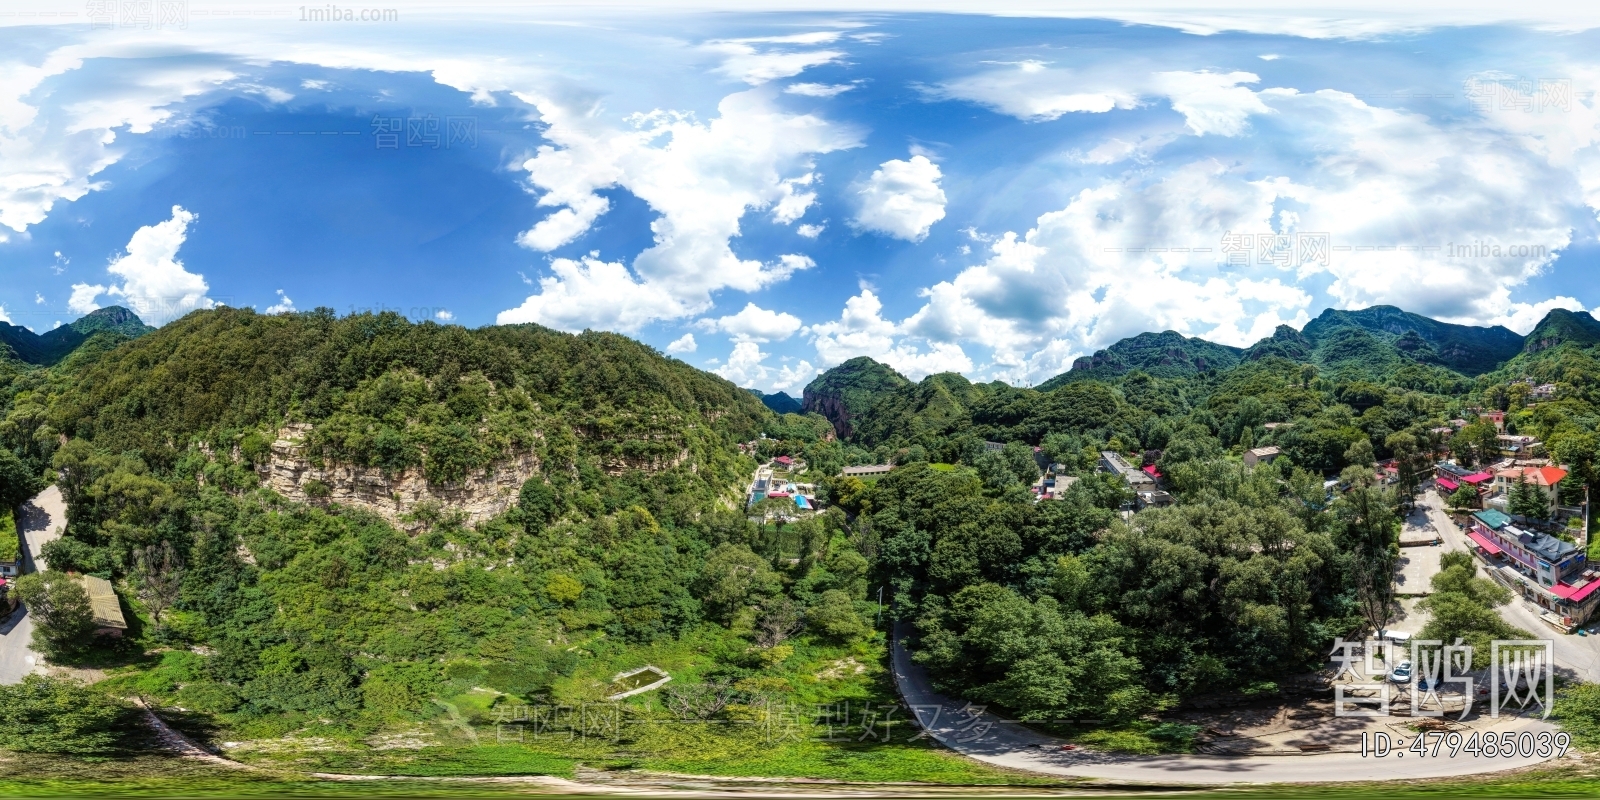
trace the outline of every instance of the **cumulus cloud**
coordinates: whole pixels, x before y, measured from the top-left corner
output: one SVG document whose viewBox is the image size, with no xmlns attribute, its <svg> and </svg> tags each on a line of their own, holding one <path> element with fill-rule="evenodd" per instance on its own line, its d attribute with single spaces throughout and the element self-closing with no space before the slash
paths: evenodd
<svg viewBox="0 0 1600 800">
<path fill-rule="evenodd" d="M 132 58 L 145 52 L 136 45 L 104 41 L 58 47 L 36 65 L 16 56 L 0 60 L 0 225 L 19 233 L 44 220 L 58 201 L 74 201 L 106 185 L 93 177 L 119 160 L 124 149 L 118 138 L 125 134 L 144 134 L 174 116 L 176 103 L 219 87 L 236 76 L 234 71 L 205 56 L 176 61 L 137 61 Z M 120 67 L 113 78 L 80 81 L 60 90 L 53 88 L 57 77 L 82 69 L 88 59 L 126 57 L 129 67 Z M 47 106 L 36 97 L 48 97 L 53 102 Z"/>
<path fill-rule="evenodd" d="M 854 357 L 865 355 L 887 364 L 914 379 L 945 371 L 970 372 L 974 364 L 957 343 L 947 341 L 928 344 L 912 336 L 905 336 L 901 326 L 882 317 L 882 303 L 875 292 L 863 286 L 860 293 L 848 299 L 838 320 L 809 326 L 806 330 L 823 366 L 832 366 Z"/>
<path fill-rule="evenodd" d="M 202 275 L 188 272 L 177 258 L 178 250 L 186 239 L 189 225 L 198 217 L 179 206 L 173 206 L 171 218 L 157 224 L 141 227 L 134 233 L 122 254 L 113 259 L 107 268 L 108 273 L 123 282 L 106 285 L 73 284 L 69 307 L 78 314 L 87 313 L 99 307 L 98 297 L 104 294 L 127 306 L 146 322 L 158 326 L 194 310 L 213 308 L 216 303 L 206 295 L 209 288 Z"/>
<path fill-rule="evenodd" d="M 497 316 L 497 324 L 536 323 L 575 333 L 590 328 L 632 333 L 652 320 L 682 316 L 689 312 L 668 294 L 637 280 L 629 269 L 619 262 L 605 262 L 593 255 L 577 260 L 558 258 L 551 262 L 551 275 L 539 279 L 540 293 L 530 296 L 519 307 L 500 312 Z"/>
<path fill-rule="evenodd" d="M 1549 312 L 1558 308 L 1574 311 L 1585 311 L 1584 305 L 1573 297 L 1560 296 L 1536 303 L 1515 302 L 1507 304 L 1504 315 L 1497 319 L 1486 319 L 1483 324 L 1494 325 L 1501 325 L 1523 336 L 1528 335 Z"/>
<path fill-rule="evenodd" d="M 727 360 L 713 370 L 717 374 L 744 388 L 755 388 L 770 393 L 801 388 L 822 371 L 803 359 L 794 365 L 784 364 L 775 369 L 765 363 L 771 354 L 762 351 L 756 341 L 746 340 L 736 342 Z"/>
<path fill-rule="evenodd" d="M 768 354 L 761 351 L 758 344 L 752 341 L 741 341 L 735 343 L 733 350 L 725 363 L 713 370 L 718 375 L 744 388 L 750 388 L 759 381 L 765 380 L 770 371 L 762 362 L 766 359 Z"/>
<path fill-rule="evenodd" d="M 796 227 L 795 232 L 802 237 L 815 239 L 825 230 L 825 226 L 820 224 L 803 224 Z"/>
<path fill-rule="evenodd" d="M 449 322 L 454 320 L 455 316 L 451 311 L 444 309 L 440 309 L 435 312 L 434 318 L 442 322 Z"/>
<path fill-rule="evenodd" d="M 275 291 L 278 299 L 274 304 L 264 309 L 263 313 L 269 315 L 275 315 L 296 312 L 294 301 L 285 294 L 284 290 L 279 289 Z"/>
<path fill-rule="evenodd" d="M 801 320 L 791 314 L 763 309 L 752 303 L 747 303 L 746 307 L 736 314 L 705 321 L 708 328 L 724 332 L 738 339 L 759 342 L 781 341 L 791 337 L 801 326 Z"/>
<path fill-rule="evenodd" d="M 7 323 L 11 323 L 11 319 L 6 312 L 4 305 L 0 305 L 0 322 Z"/>
<path fill-rule="evenodd" d="M 784 36 L 715 40 L 705 43 L 704 48 L 723 57 L 723 61 L 716 71 L 727 77 L 753 85 L 758 85 L 799 74 L 807 69 L 836 62 L 844 57 L 845 52 L 828 49 L 803 49 L 833 43 L 841 36 L 841 32 L 824 31 Z"/>
<path fill-rule="evenodd" d="M 976 102 L 1004 114 L 1030 121 L 1054 120 L 1068 113 L 1104 113 L 1116 108 L 1130 109 L 1139 104 L 1138 94 L 1108 83 L 1101 86 L 1085 86 L 1081 76 L 1071 70 L 1050 68 L 1047 62 L 1036 60 L 1007 63 L 966 77 L 922 89 L 930 98 Z"/>
<path fill-rule="evenodd" d="M 648 203 L 659 215 L 652 225 L 654 244 L 635 258 L 631 273 L 610 271 L 606 282 L 583 278 L 567 287 L 564 275 L 584 275 L 573 263 L 541 282 L 542 293 L 558 292 L 566 306 L 558 314 L 571 325 L 606 327 L 625 322 L 631 332 L 648 320 L 684 316 L 709 309 L 713 292 L 725 289 L 753 291 L 783 280 L 814 263 L 806 256 L 788 253 L 770 261 L 741 258 L 730 249 L 729 240 L 740 233 L 740 221 L 749 210 L 770 208 L 777 222 L 796 221 L 814 201 L 814 155 L 859 145 L 859 132 L 812 115 L 788 113 L 774 106 L 772 90 L 759 89 L 729 95 L 719 103 L 719 117 L 702 124 L 689 115 L 661 111 L 631 116 L 629 128 L 613 129 L 597 121 L 587 110 L 540 97 L 530 97 L 547 127 L 545 137 L 556 144 L 541 147 L 523 166 L 532 185 L 544 192 L 538 204 L 560 209 L 522 235 L 519 242 L 532 249 L 549 251 L 580 236 L 609 205 L 597 191 L 619 185 Z M 640 299 L 625 316 L 607 311 L 614 301 L 608 294 L 587 298 L 585 289 L 608 290 L 614 287 Z M 536 295 L 522 309 L 537 308 L 541 318 L 557 312 Z M 598 314 L 585 324 L 571 314 L 580 307 Z"/>
<path fill-rule="evenodd" d="M 1510 292 L 1544 269 L 1571 240 L 1569 211 L 1583 189 L 1551 167 L 1550 154 L 1507 145 L 1506 139 L 1480 129 L 1466 134 L 1442 129 L 1420 114 L 1370 106 L 1345 93 L 1265 89 L 1244 102 L 1234 76 L 1191 77 L 1196 104 L 1187 111 L 1193 134 L 1243 135 L 1248 117 L 1271 116 L 1275 137 L 1296 147 L 1294 176 L 1253 173 L 1237 162 L 1203 159 L 1119 178 L 1079 192 L 1063 209 L 1040 215 L 1031 230 L 994 237 L 986 260 L 924 290 L 924 306 L 900 324 L 879 323 L 877 336 L 914 335 L 932 342 L 972 342 L 991 350 L 990 375 L 1021 381 L 1047 377 L 1069 367 L 1072 358 L 1142 331 L 1172 330 L 1242 347 L 1267 335 L 1279 324 L 1302 326 L 1314 300 L 1300 283 L 1321 274 L 1336 305 L 1350 309 L 1388 303 L 1446 320 L 1474 324 L 1502 324 L 1525 333 L 1552 307 L 1579 307 L 1567 296 L 1536 303 L 1513 303 Z M 1235 264 L 1223 250 L 1224 237 L 1248 235 L 1248 256 Z M 1328 246 L 1322 255 L 1308 258 L 1301 237 L 1321 238 Z M 1564 122 L 1547 140 L 1585 141 Z M 1461 242 L 1500 245 L 1500 251 L 1460 250 Z M 1269 256 L 1276 242 L 1293 243 L 1280 260 Z"/>
<path fill-rule="evenodd" d="M 1029 60 L 998 64 L 974 74 L 922 89 L 930 99 L 969 101 L 1030 122 L 1052 121 L 1070 113 L 1104 113 L 1116 109 L 1133 109 L 1160 97 L 1168 100 L 1174 110 L 1183 115 L 1191 134 L 1233 136 L 1242 132 L 1250 115 L 1271 112 L 1245 84 L 1259 82 L 1259 77 L 1249 72 L 1173 71 L 1136 71 L 1140 68 L 1109 70 L 1103 67 L 1080 69 L 1054 67 L 1043 61 Z"/>
<path fill-rule="evenodd" d="M 858 192 L 861 204 L 855 219 L 857 226 L 909 241 L 920 241 L 926 237 L 932 225 L 944 217 L 946 197 L 939 184 L 942 176 L 939 166 L 922 155 L 915 155 L 909 160 L 890 160 L 882 163 Z"/>
<path fill-rule="evenodd" d="M 667 345 L 667 352 L 672 354 L 691 353 L 697 351 L 698 345 L 692 333 L 685 333 L 685 334 Z"/>
</svg>

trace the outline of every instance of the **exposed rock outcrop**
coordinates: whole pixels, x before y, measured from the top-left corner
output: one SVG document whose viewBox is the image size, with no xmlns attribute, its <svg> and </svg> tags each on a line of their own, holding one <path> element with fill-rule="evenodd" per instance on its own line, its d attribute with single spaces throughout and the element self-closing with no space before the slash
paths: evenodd
<svg viewBox="0 0 1600 800">
<path fill-rule="evenodd" d="M 517 499 L 522 484 L 541 470 L 536 454 L 524 452 L 471 475 L 458 484 L 434 485 L 428 482 L 420 466 L 389 474 L 380 468 L 331 463 L 318 467 L 306 455 L 304 442 L 312 427 L 304 424 L 288 424 L 277 432 L 268 463 L 259 468 L 266 485 L 285 497 L 302 503 L 332 503 L 368 509 L 398 526 L 405 526 L 401 519 L 425 503 L 436 503 L 449 510 L 466 514 L 469 524 L 483 521 L 506 511 Z"/>
</svg>

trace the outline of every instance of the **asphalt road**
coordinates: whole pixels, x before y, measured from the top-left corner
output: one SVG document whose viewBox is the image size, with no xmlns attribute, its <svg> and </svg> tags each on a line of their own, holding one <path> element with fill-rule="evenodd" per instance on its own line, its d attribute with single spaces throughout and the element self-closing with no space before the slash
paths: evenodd
<svg viewBox="0 0 1600 800">
<path fill-rule="evenodd" d="M 1514 596 L 1511 602 L 1499 609 L 1500 616 L 1509 623 L 1532 633 L 1537 638 L 1552 639 L 1555 661 L 1559 669 L 1570 669 L 1576 678 L 1591 682 L 1600 682 L 1600 636 L 1561 635 L 1540 619 L 1536 607 L 1519 596 Z M 1459 530 L 1444 511 L 1442 500 L 1431 489 L 1419 498 L 1418 506 L 1426 510 L 1444 540 L 1443 549 L 1470 552 L 1469 541 L 1465 533 Z M 1479 563 L 1479 575 L 1487 577 L 1483 567 Z"/>
<path fill-rule="evenodd" d="M 1392 754 L 1387 758 L 1365 757 L 1354 751 L 1282 756 L 1133 756 L 1058 749 L 1065 742 L 934 691 L 924 670 L 899 643 L 905 632 L 897 626 L 891 662 L 899 691 L 927 734 L 958 753 L 998 766 L 1054 775 L 1153 785 L 1196 785 L 1418 780 L 1497 772 L 1532 765 L 1548 759 L 1531 757 L 1485 758 L 1465 753 L 1423 758 Z M 1517 719 L 1495 726 L 1498 731 L 1553 731 L 1555 727 L 1542 721 Z"/>
<path fill-rule="evenodd" d="M 46 569 L 45 563 L 39 554 L 44 544 L 59 537 L 66 523 L 65 506 L 59 489 L 53 485 L 25 504 L 19 521 L 26 547 L 24 553 L 24 573 Z M 32 620 L 20 606 L 10 617 L 0 624 L 0 684 L 16 684 L 31 672 L 42 672 L 43 660 L 29 648 L 33 627 Z"/>
</svg>

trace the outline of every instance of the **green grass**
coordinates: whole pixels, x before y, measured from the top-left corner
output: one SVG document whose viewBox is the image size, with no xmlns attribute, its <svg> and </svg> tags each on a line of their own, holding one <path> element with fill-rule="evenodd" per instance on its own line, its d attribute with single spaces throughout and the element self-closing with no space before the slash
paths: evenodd
<svg viewBox="0 0 1600 800">
<path fill-rule="evenodd" d="M 874 745 L 799 742 L 730 757 L 716 758 L 695 755 L 666 758 L 645 758 L 636 763 L 637 768 L 652 771 L 728 777 L 764 777 L 815 778 L 874 783 L 896 783 L 911 782 L 966 786 L 1024 785 L 1039 786 L 1071 783 L 1070 779 L 1005 770 L 956 755 L 934 745 L 914 744 Z"/>
<path fill-rule="evenodd" d="M 513 744 L 491 744 L 464 748 L 428 748 L 413 751 L 397 750 L 354 752 L 349 751 L 320 754 L 318 758 L 306 759 L 303 755 L 290 763 L 301 768 L 315 763 L 314 771 L 342 774 L 383 775 L 421 777 L 508 776 L 551 776 L 569 778 L 574 776 L 574 759 Z"/>
<path fill-rule="evenodd" d="M 14 518 L 11 510 L 0 510 L 0 562 L 14 562 L 19 560 L 20 554 L 19 537 Z"/>
</svg>

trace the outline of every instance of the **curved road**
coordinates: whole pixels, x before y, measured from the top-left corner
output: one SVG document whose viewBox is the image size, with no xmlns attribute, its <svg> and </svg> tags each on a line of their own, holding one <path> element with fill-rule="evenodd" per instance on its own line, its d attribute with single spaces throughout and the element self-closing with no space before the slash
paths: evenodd
<svg viewBox="0 0 1600 800">
<path fill-rule="evenodd" d="M 1484 758 L 1460 752 L 1454 759 L 1442 752 L 1438 757 L 1408 759 L 1396 752 L 1383 759 L 1347 752 L 1278 756 L 1217 756 L 1185 755 L 1144 757 L 1058 749 L 1065 742 L 940 694 L 933 689 L 925 671 L 900 644 L 899 626 L 891 648 L 893 673 L 901 695 L 929 736 L 959 753 L 997 766 L 1063 776 L 1157 785 L 1414 780 L 1496 772 L 1548 761 L 1537 757 Z M 1555 727 L 1542 721 L 1516 719 L 1497 726 L 1497 730 L 1555 731 Z"/>
</svg>

